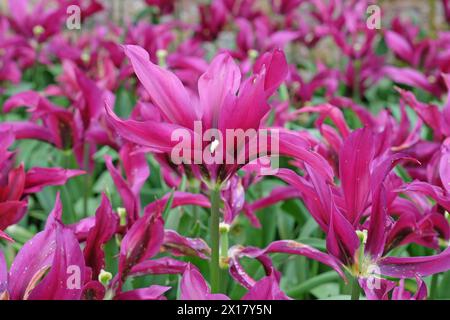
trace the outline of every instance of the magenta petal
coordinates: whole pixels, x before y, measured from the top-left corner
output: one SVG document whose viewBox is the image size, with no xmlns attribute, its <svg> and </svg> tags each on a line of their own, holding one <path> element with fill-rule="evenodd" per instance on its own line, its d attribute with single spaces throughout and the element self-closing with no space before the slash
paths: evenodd
<svg viewBox="0 0 450 320">
<path fill-rule="evenodd" d="M 442 184 L 448 195 L 449 193 L 450 195 L 450 138 L 447 138 L 442 145 L 441 150 L 441 158 L 439 164 L 439 173 Z"/>
<path fill-rule="evenodd" d="M 24 139 L 34 139 L 46 142 L 57 145 L 57 139 L 55 138 L 50 130 L 32 122 L 28 122 L 24 121 L 25 122 L 2 122 L 0 125 L 0 129 L 3 128 L 11 129 L 15 136 L 17 140 Z"/>
<path fill-rule="evenodd" d="M 132 268 L 130 272 L 130 276 L 139 276 L 151 274 L 155 275 L 164 274 L 183 274 L 188 264 L 188 263 L 181 261 L 168 257 L 163 257 L 163 258 L 151 260 L 146 260 L 136 265 Z"/>
<path fill-rule="evenodd" d="M 136 219 L 138 218 L 140 213 L 139 202 L 137 198 L 121 175 L 118 169 L 116 169 L 112 163 L 111 157 L 105 154 L 105 163 L 108 170 L 122 200 L 123 206 L 125 207 L 128 219 L 128 222 L 132 223 Z"/>
<path fill-rule="evenodd" d="M 60 221 L 61 211 L 61 204 L 58 197 L 53 211 L 50 215 L 44 230 L 36 235 L 23 246 L 17 255 L 10 269 L 10 280 L 9 291 L 11 299 L 15 300 L 26 299 L 32 299 L 63 300 L 72 299 L 76 300 L 81 297 L 84 278 L 85 267 L 83 255 L 78 242 L 72 231 L 62 225 Z"/>
<path fill-rule="evenodd" d="M 265 70 L 265 75 L 264 90 L 267 97 L 271 96 L 277 89 L 286 78 L 288 71 L 288 65 L 283 51 L 279 49 L 276 49 L 271 52 L 268 52 L 262 55 L 256 62 L 253 70 L 257 73 L 261 72 Z"/>
<path fill-rule="evenodd" d="M 43 168 L 35 167 L 26 172 L 26 178 L 24 194 L 28 194 L 40 192 L 44 187 L 49 186 L 56 186 L 63 185 L 71 178 L 80 175 L 85 174 L 85 172 L 80 170 L 73 170 L 58 168 Z"/>
<path fill-rule="evenodd" d="M 229 300 L 229 298 L 222 294 L 211 294 L 210 289 L 207 284 L 205 280 L 199 271 L 189 263 L 182 277 L 180 287 L 181 291 L 180 300 Z"/>
<path fill-rule="evenodd" d="M 108 121 L 117 132 L 117 134 L 129 141 L 140 145 L 148 147 L 160 152 L 166 152 L 170 153 L 175 145 L 177 145 L 178 141 L 172 141 L 172 135 L 175 130 L 180 129 L 184 130 L 185 133 L 187 129 L 178 125 L 158 121 L 148 120 L 143 122 L 132 120 L 122 120 L 116 116 L 112 110 L 110 105 L 106 102 L 106 112 Z M 187 132 L 191 133 L 190 137 L 194 136 L 193 132 L 189 131 Z"/>
<path fill-rule="evenodd" d="M 239 68 L 228 53 L 221 53 L 212 60 L 206 72 L 198 79 L 198 89 L 200 102 L 203 112 L 203 122 L 207 128 L 217 128 L 220 115 L 225 98 L 229 95 L 236 95 L 240 85 L 241 77 L 241 73 Z"/>
<path fill-rule="evenodd" d="M 164 222 L 161 216 L 161 210 L 155 212 L 147 211 L 142 217 L 136 220 L 123 239 L 121 244 L 119 262 L 119 273 L 121 277 L 125 277 L 133 266 L 147 259 L 152 257 L 158 253 L 163 243 L 164 233 Z"/>
<path fill-rule="evenodd" d="M 0 239 L 4 239 L 8 241 L 13 242 L 13 239 L 7 235 L 7 234 L 0 230 Z"/>
<path fill-rule="evenodd" d="M 92 273 L 93 279 L 97 279 L 98 275 L 105 265 L 105 257 L 103 249 L 103 245 L 110 240 L 112 236 L 116 233 L 119 223 L 119 218 L 112 210 L 111 205 L 107 197 L 102 193 L 102 201 L 100 206 L 97 210 L 95 217 L 95 224 L 89 232 L 87 237 L 86 244 L 83 252 L 85 257 L 86 265 L 92 268 Z"/>
<path fill-rule="evenodd" d="M 370 189 L 370 164 L 373 158 L 374 152 L 373 147 L 374 143 L 373 134 L 369 128 L 355 130 L 344 142 L 339 155 L 339 172 L 346 205 L 346 215 L 351 224 L 358 223 L 360 217 L 367 206 L 367 201 Z"/>
<path fill-rule="evenodd" d="M 403 191 L 409 191 L 418 192 L 428 196 L 432 198 L 440 205 L 448 211 L 450 211 L 450 200 L 441 188 L 426 182 L 418 181 L 414 181 L 407 185 Z"/>
<path fill-rule="evenodd" d="M 210 254 L 211 250 L 204 240 L 199 238 L 190 238 L 184 237 L 179 234 L 175 231 L 171 230 L 165 230 L 164 237 L 164 241 L 163 246 L 164 250 L 171 252 L 174 256 L 196 256 L 202 259 L 206 259 Z"/>
<path fill-rule="evenodd" d="M 256 282 L 254 286 L 243 296 L 241 300 L 291 300 L 285 293 L 281 291 L 278 281 L 276 278 L 274 272 L 269 275 Z"/>
<path fill-rule="evenodd" d="M 388 294 L 395 288 L 396 284 L 395 282 L 380 278 L 360 278 L 358 281 L 366 296 L 367 300 L 389 300 Z"/>
<path fill-rule="evenodd" d="M 423 277 L 450 270 L 450 248 L 437 255 L 417 257 L 388 257 L 380 260 L 378 264 L 382 274 L 389 276 L 400 278 L 413 278 L 417 275 Z"/>
<path fill-rule="evenodd" d="M 9 226 L 18 223 L 22 219 L 26 212 L 27 205 L 27 201 L 6 201 L 4 202 L 0 202 L 0 231 L 5 229 Z M 3 233 L 3 236 L 9 239 L 7 235 Z"/>
<path fill-rule="evenodd" d="M 4 255 L 2 251 L 0 249 L 0 300 L 5 292 L 8 290 L 8 273 L 6 261 Z"/>
<path fill-rule="evenodd" d="M 170 122 L 181 125 L 188 128 L 193 128 L 194 121 L 199 119 L 195 109 L 192 105 L 188 93 L 179 79 L 172 73 L 154 64 L 150 61 L 148 53 L 141 47 L 133 45 L 124 46 L 125 52 L 132 64 L 134 70 L 140 81 L 147 91 L 155 105 L 158 106 L 165 118 Z"/>
<path fill-rule="evenodd" d="M 335 258 L 314 248 L 304 244 L 291 240 L 278 240 L 280 241 L 275 241 L 270 244 L 257 255 L 259 255 L 262 253 L 266 254 L 271 253 L 283 253 L 296 255 L 300 255 L 320 262 L 334 269 L 341 277 L 345 278 L 345 276 L 341 269 L 340 265 Z"/>
<path fill-rule="evenodd" d="M 413 50 L 408 42 L 401 35 L 394 31 L 386 31 L 385 35 L 385 39 L 386 43 L 388 46 L 397 56 L 406 61 L 410 61 L 413 55 Z"/>
<path fill-rule="evenodd" d="M 356 252 L 359 247 L 360 242 L 354 228 L 346 218 L 336 209 L 334 209 L 331 214 L 329 228 L 326 240 L 327 248 L 328 252 L 341 261 L 346 265 L 352 265 L 354 261 Z"/>
<path fill-rule="evenodd" d="M 120 293 L 114 297 L 114 300 L 158 300 L 165 299 L 164 293 L 171 289 L 171 287 L 161 286 L 157 285 L 153 285 L 147 288 L 142 288 L 129 291 Z"/>
<path fill-rule="evenodd" d="M 372 209 L 370 217 L 370 222 L 365 250 L 366 253 L 369 253 L 373 260 L 377 260 L 383 253 L 387 235 L 386 231 L 387 227 L 387 207 L 386 192 L 384 186 L 381 186 L 373 196 L 372 205 Z"/>
</svg>

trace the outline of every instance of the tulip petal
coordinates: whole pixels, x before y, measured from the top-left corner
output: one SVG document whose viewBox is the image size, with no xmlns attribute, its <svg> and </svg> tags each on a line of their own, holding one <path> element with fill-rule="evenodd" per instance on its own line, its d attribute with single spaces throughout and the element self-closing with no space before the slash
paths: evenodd
<svg viewBox="0 0 450 320">
<path fill-rule="evenodd" d="M 172 73 L 154 64 L 150 61 L 148 53 L 141 47 L 133 45 L 124 46 L 125 53 L 128 57 L 138 78 L 147 91 L 156 107 L 157 105 L 167 121 L 189 128 L 193 128 L 194 121 L 199 119 L 198 115 L 191 103 L 189 95 L 179 79 Z"/>
</svg>

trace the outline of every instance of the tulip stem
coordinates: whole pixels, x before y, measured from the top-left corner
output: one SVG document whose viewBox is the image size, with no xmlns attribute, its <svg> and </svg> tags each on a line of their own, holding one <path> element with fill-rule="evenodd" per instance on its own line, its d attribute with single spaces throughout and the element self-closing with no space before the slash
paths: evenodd
<svg viewBox="0 0 450 320">
<path fill-rule="evenodd" d="M 210 269 L 210 281 L 211 289 L 212 293 L 218 293 L 220 289 L 220 270 L 219 261 L 220 247 L 219 249 L 220 241 L 219 225 L 220 223 L 220 189 L 219 185 L 215 185 L 214 187 L 210 189 L 211 214 L 210 221 L 211 252 Z"/>
<path fill-rule="evenodd" d="M 356 277 L 354 277 L 352 281 L 352 287 L 351 296 L 351 300 L 359 300 L 360 294 L 360 287 L 358 282 L 358 278 Z"/>
</svg>

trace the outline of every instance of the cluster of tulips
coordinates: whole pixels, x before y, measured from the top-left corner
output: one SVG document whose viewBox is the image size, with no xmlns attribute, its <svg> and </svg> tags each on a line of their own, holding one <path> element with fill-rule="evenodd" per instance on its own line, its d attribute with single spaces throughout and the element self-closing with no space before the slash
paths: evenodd
<svg viewBox="0 0 450 320">
<path fill-rule="evenodd" d="M 227 0 L 195 1 L 157 0 L 138 1 L 140 11 L 115 23 L 109 19 L 108 0 L 8 0 L 0 12 L 0 300 L 164 300 L 225 300 L 352 299 L 413 300 L 450 298 L 450 0 L 424 2 L 425 15 L 415 20 L 411 12 L 388 11 L 384 3 L 362 0 Z M 258 137 L 249 133 L 240 141 L 222 141 L 229 132 L 264 133 L 273 140 L 256 152 L 251 149 Z M 78 17 L 79 28 L 69 28 Z M 210 134 L 199 136 L 198 127 Z"/>
</svg>

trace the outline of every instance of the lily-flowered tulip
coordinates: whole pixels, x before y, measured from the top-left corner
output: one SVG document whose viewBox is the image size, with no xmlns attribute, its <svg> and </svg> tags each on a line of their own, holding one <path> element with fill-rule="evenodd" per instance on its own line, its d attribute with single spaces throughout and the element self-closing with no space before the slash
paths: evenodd
<svg viewBox="0 0 450 320">
<path fill-rule="evenodd" d="M 77 300 L 81 298 L 85 275 L 85 266 L 83 254 L 74 233 L 63 225 L 61 221 L 62 207 L 58 195 L 54 208 L 47 221 L 45 229 L 37 234 L 23 246 L 14 260 L 8 274 L 4 260 L 3 253 L 0 253 L 0 297 L 4 299 L 19 300 L 46 300 L 50 299 L 61 300 Z"/>
</svg>

